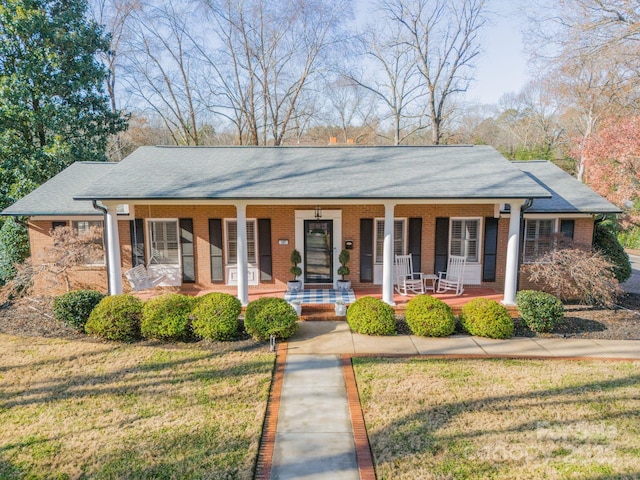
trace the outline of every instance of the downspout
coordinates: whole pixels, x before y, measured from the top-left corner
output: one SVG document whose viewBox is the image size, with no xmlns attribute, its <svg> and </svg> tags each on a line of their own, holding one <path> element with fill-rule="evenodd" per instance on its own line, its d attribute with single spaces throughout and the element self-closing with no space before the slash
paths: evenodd
<svg viewBox="0 0 640 480">
<path fill-rule="evenodd" d="M 524 212 L 531 207 L 533 203 L 533 199 L 530 198 L 525 200 L 525 201 L 521 207 L 520 214 L 520 241 L 518 259 L 518 271 L 517 280 L 516 291 L 519 291 L 520 287 L 521 268 L 523 261 L 523 257 L 524 235 L 525 231 Z"/>
<path fill-rule="evenodd" d="M 596 233 L 596 229 L 598 224 L 601 223 L 606 220 L 607 216 L 606 214 L 596 214 L 594 217 L 594 226 L 592 234 L 592 247 L 594 246 L 595 242 Z"/>
<path fill-rule="evenodd" d="M 108 212 L 106 208 L 102 205 L 98 205 L 97 200 L 92 200 L 92 204 L 93 208 L 102 212 L 103 214 L 103 239 L 104 237 L 104 228 L 106 227 L 107 219 L 106 217 Z M 107 292 L 111 292 L 110 278 L 109 271 L 109 261 L 108 254 L 109 248 L 106 248 L 105 244 L 105 263 L 107 282 Z"/>
</svg>

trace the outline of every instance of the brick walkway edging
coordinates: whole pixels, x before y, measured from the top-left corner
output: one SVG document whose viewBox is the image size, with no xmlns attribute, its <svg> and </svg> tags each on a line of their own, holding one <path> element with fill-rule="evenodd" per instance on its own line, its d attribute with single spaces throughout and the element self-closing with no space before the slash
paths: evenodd
<svg viewBox="0 0 640 480">
<path fill-rule="evenodd" d="M 345 353 L 341 358 L 349 408 L 356 450 L 356 455 L 360 480 L 376 480 L 376 476 L 363 413 L 361 406 L 357 385 L 351 359 L 351 355 Z"/>
<path fill-rule="evenodd" d="M 278 418 L 287 352 L 287 342 L 278 343 L 276 354 L 275 366 L 271 384 L 259 448 L 254 480 L 270 480 Z"/>
</svg>

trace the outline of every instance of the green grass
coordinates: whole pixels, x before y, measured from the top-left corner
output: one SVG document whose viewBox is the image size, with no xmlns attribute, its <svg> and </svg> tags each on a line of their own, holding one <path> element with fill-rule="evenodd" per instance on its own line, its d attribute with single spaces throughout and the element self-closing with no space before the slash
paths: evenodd
<svg viewBox="0 0 640 480">
<path fill-rule="evenodd" d="M 571 479 L 640 478 L 640 393 L 640 362 L 600 362 L 504 360 L 451 360 L 354 358 L 354 365 L 378 479 Z"/>
<path fill-rule="evenodd" d="M 28 339 L 0 335 L 0 479 L 98 478 L 165 479 L 183 478 L 252 479 L 275 356 L 262 348 L 258 351 L 218 352 L 196 345 L 185 346 L 148 344 L 126 345 L 32 338 Z"/>
</svg>

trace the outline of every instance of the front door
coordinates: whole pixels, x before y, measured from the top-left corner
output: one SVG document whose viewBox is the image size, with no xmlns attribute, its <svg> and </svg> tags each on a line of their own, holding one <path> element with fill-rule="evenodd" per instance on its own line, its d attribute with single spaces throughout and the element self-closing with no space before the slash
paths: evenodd
<svg viewBox="0 0 640 480">
<path fill-rule="evenodd" d="M 312 284 L 315 283 L 333 283 L 333 220 L 304 220 L 304 282 Z"/>
</svg>

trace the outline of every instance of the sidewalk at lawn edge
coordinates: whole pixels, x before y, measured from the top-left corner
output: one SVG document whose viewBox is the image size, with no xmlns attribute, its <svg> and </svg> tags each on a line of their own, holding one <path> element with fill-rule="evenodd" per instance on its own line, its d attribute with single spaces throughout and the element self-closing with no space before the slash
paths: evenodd
<svg viewBox="0 0 640 480">
<path fill-rule="evenodd" d="M 300 322 L 298 332 L 288 340 L 286 347 L 288 355 L 311 354 L 382 355 L 432 355 L 518 357 L 602 358 L 640 360 L 640 340 L 610 340 L 550 337 L 546 338 L 534 338 L 516 337 L 505 340 L 499 340 L 463 335 L 457 335 L 441 338 L 433 338 L 408 335 L 386 336 L 370 336 L 352 333 L 346 321 L 314 321 L 312 322 Z"/>
</svg>

